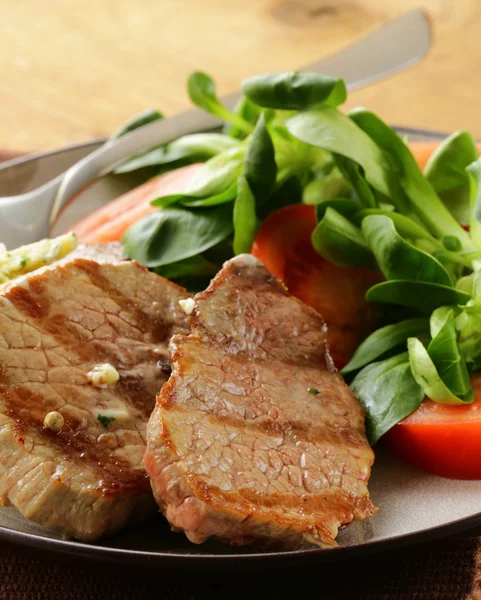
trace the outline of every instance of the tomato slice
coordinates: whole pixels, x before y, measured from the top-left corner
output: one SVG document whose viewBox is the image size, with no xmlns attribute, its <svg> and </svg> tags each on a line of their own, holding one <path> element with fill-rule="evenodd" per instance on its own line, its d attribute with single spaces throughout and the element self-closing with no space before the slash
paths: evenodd
<svg viewBox="0 0 481 600">
<path fill-rule="evenodd" d="M 382 279 L 378 273 L 363 268 L 349 269 L 336 266 L 325 260 L 316 253 L 311 244 L 311 235 L 317 223 L 314 206 L 299 204 L 283 208 L 269 215 L 262 225 L 253 244 L 252 253 L 264 263 L 267 269 L 282 280 L 292 294 L 317 310 L 324 318 L 328 326 L 328 338 L 332 356 L 337 367 L 342 368 L 349 360 L 362 339 L 373 329 L 377 315 L 372 305 L 364 299 L 367 289 Z"/>
<path fill-rule="evenodd" d="M 418 409 L 387 432 L 383 438 L 384 443 L 393 454 L 420 469 L 441 476 L 456 479 L 481 479 L 481 374 L 472 378 L 471 382 L 476 395 L 473 403 L 469 405 L 455 406 L 437 403 L 425 399 Z"/>
</svg>

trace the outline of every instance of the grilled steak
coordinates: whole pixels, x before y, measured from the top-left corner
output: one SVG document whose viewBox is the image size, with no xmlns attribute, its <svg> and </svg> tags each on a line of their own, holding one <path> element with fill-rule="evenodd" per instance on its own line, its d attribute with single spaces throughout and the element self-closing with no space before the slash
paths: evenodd
<svg viewBox="0 0 481 600">
<path fill-rule="evenodd" d="M 172 376 L 162 389 L 147 429 L 147 452 L 144 460 L 157 502 L 175 530 L 183 530 L 191 541 L 200 543 L 212 536 L 240 545 L 252 542 L 277 544 L 293 548 L 304 545 L 333 546 L 340 525 L 371 516 L 375 510 L 368 494 L 367 484 L 374 455 L 365 438 L 363 409 L 333 366 L 326 347 L 326 330 L 322 317 L 312 309 L 288 294 L 281 282 L 268 273 L 260 262 L 249 254 L 228 261 L 206 291 L 197 295 L 191 318 L 191 335 L 177 335 L 171 340 Z"/>
<path fill-rule="evenodd" d="M 92 260 L 98 263 L 116 264 L 125 260 L 126 260 L 120 242 L 110 242 L 105 244 L 79 244 L 76 249 L 69 254 L 60 262 L 64 264 L 78 258 Z"/>
<path fill-rule="evenodd" d="M 155 397 L 171 372 L 167 346 L 172 333 L 187 331 L 187 320 L 177 301 L 188 296 L 185 291 L 133 262 L 102 264 L 89 260 L 71 260 L 42 269 L 9 284 L 0 292 L 0 502 L 14 505 L 25 517 L 57 530 L 65 536 L 88 540 L 117 531 L 128 521 L 140 519 L 156 508 L 142 462 L 145 446 L 145 427 L 155 402 Z M 102 382 L 102 369 L 97 373 L 93 367 L 105 363 L 112 365 L 121 377 L 110 388 Z"/>
</svg>

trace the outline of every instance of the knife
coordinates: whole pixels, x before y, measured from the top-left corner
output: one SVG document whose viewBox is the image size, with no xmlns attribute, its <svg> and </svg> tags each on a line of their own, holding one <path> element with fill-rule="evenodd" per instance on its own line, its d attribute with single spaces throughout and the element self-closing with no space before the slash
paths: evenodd
<svg viewBox="0 0 481 600">
<path fill-rule="evenodd" d="M 220 120 L 196 108 L 173 117 L 148 124 L 114 141 L 108 141 L 78 161 L 62 175 L 37 189 L 21 195 L 0 198 L 0 240 L 10 248 L 20 237 L 25 244 L 46 237 L 60 210 L 72 196 L 93 179 L 111 171 L 135 154 L 166 143 L 183 135 L 213 129 L 222 124 Z M 419 62 L 428 52 L 431 44 L 430 25 L 422 10 L 414 10 L 386 24 L 340 52 L 322 59 L 302 69 L 343 78 L 350 91 L 373 83 Z M 232 108 L 241 96 L 240 91 L 222 98 L 223 103 Z M 0 167 L 0 171 L 31 161 L 32 157 L 7 162 Z M 38 156 L 37 160 L 46 161 L 57 160 L 48 154 Z M 91 144 L 85 152 L 92 149 Z"/>
</svg>

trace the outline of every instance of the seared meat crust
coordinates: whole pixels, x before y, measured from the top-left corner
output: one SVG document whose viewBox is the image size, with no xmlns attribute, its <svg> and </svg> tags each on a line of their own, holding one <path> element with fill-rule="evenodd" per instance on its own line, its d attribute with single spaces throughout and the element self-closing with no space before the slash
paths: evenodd
<svg viewBox="0 0 481 600">
<path fill-rule="evenodd" d="M 159 396 L 147 430 L 147 450 L 144 461 L 151 480 L 155 498 L 174 529 L 184 532 L 191 541 L 200 543 L 212 536 L 239 545 L 254 542 L 294 548 L 307 544 L 333 547 L 339 526 L 373 515 L 375 509 L 368 494 L 367 485 L 374 456 L 365 436 L 363 409 L 333 366 L 326 344 L 326 329 L 322 317 L 312 309 L 288 294 L 281 282 L 268 273 L 260 262 L 249 254 L 228 261 L 206 291 L 196 295 L 191 321 L 192 334 L 174 336 L 170 344 L 173 373 Z"/>
<path fill-rule="evenodd" d="M 13 505 L 26 517 L 56 530 L 65 536 L 91 540 L 117 531 L 127 522 L 140 519 L 152 512 L 155 506 L 142 460 L 145 449 L 145 428 L 158 392 L 171 373 L 167 345 L 172 334 L 188 331 L 187 318 L 177 303 L 189 293 L 133 262 L 104 264 L 77 258 L 35 272 L 12 282 L 0 292 L 0 503 Z M 119 372 L 120 380 L 113 387 L 94 387 L 88 375 L 93 366 L 109 362 Z M 58 433 L 44 427 L 44 417 L 51 411 L 60 413 L 65 422 Z"/>
</svg>

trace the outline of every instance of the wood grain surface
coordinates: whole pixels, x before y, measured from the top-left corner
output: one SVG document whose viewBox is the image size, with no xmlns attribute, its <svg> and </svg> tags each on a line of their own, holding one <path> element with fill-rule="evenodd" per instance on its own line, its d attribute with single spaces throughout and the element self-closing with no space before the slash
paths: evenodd
<svg viewBox="0 0 481 600">
<path fill-rule="evenodd" d="M 450 131 L 459 128 L 467 128 L 481 138 L 481 0 L 41 0 L 0 0 L 0 147 L 16 151 L 28 151 L 51 148 L 107 134 L 132 115 L 148 107 L 156 107 L 170 115 L 188 107 L 184 81 L 192 70 L 201 69 L 215 76 L 220 94 L 234 91 L 243 77 L 266 71 L 295 68 L 342 48 L 387 21 L 414 7 L 423 7 L 433 22 L 434 41 L 431 53 L 421 64 L 384 82 L 351 94 L 348 106 L 363 105 L 374 110 L 391 123 Z"/>
</svg>

